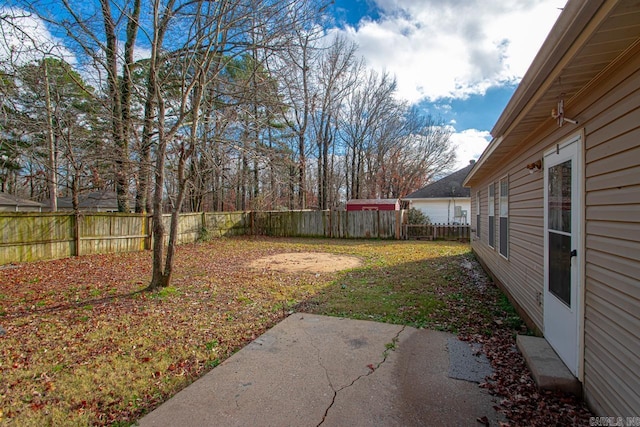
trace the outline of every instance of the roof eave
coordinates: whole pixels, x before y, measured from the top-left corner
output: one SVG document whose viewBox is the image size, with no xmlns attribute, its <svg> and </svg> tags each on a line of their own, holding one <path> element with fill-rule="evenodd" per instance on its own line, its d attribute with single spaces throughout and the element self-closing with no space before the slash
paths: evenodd
<svg viewBox="0 0 640 427">
<path fill-rule="evenodd" d="M 498 150 L 502 142 L 526 112 L 537 100 L 543 91 L 548 80 L 586 26 L 596 13 L 607 0 L 595 0 L 591 1 L 569 0 L 512 96 L 493 128 L 491 132 L 493 139 L 476 163 L 463 182 L 463 186 L 468 187 L 473 182 L 473 178 L 492 154 Z"/>
<path fill-rule="evenodd" d="M 539 91 L 555 68 L 561 60 L 600 7 L 604 4 L 606 0 L 574 1 L 569 0 L 531 64 L 504 110 L 491 131 L 492 136 L 496 138 L 503 136 Z"/>
</svg>

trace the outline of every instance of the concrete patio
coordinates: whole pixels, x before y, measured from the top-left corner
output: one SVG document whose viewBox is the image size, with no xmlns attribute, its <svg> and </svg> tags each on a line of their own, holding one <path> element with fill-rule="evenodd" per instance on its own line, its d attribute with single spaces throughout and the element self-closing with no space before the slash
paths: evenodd
<svg viewBox="0 0 640 427">
<path fill-rule="evenodd" d="M 280 323 L 139 421 L 140 426 L 352 426 L 480 425 L 477 421 L 486 417 L 492 426 L 502 419 L 494 410 L 494 398 L 477 385 L 491 370 L 487 360 L 451 334 L 403 326 L 298 313 L 294 313 Z"/>
</svg>

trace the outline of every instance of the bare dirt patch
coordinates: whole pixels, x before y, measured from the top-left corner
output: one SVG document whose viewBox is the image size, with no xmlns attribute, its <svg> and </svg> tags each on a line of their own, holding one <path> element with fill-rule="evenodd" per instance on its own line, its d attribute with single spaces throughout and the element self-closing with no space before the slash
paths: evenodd
<svg viewBox="0 0 640 427">
<path fill-rule="evenodd" d="M 294 253 L 285 253 L 268 256 L 260 258 L 249 263 L 250 267 L 258 269 L 266 269 L 289 272 L 310 272 L 315 273 L 334 272 L 358 267 L 362 265 L 362 260 L 354 256 L 339 255 L 328 253 L 304 252 L 296 252 Z"/>
</svg>

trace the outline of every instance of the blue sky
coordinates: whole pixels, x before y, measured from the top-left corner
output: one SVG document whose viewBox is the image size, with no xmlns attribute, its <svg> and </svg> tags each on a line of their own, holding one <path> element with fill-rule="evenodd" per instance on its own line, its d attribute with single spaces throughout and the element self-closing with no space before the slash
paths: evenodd
<svg viewBox="0 0 640 427">
<path fill-rule="evenodd" d="M 360 53 L 371 68 L 390 72 L 396 76 L 398 84 L 398 97 L 443 120 L 452 127 L 452 139 L 458 148 L 458 167 L 463 167 L 472 159 L 477 159 L 487 145 L 491 137 L 489 133 L 560 13 L 567 0 L 404 0 L 335 0 L 333 7 L 336 27 L 333 31 L 344 35 L 358 44 Z"/>
</svg>

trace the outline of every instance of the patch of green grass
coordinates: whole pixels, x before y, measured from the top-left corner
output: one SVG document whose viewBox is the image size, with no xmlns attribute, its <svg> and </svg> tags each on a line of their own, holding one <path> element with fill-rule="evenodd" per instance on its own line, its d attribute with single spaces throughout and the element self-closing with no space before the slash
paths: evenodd
<svg viewBox="0 0 640 427">
<path fill-rule="evenodd" d="M 215 349 L 215 348 L 219 346 L 219 342 L 217 340 L 213 340 L 206 343 L 205 344 L 205 349 L 206 347 L 207 351 L 211 351 Z"/>
<path fill-rule="evenodd" d="M 435 244 L 430 246 L 422 245 L 411 248 L 410 254 L 402 253 L 402 245 L 392 248 L 386 247 L 386 254 L 382 251 L 376 254 L 377 262 L 344 275 L 325 290 L 313 300 L 318 302 L 314 311 L 325 314 L 338 315 L 360 319 L 364 319 L 422 327 L 433 326 L 432 316 L 446 308 L 446 302 L 436 289 L 450 280 L 449 274 L 443 275 L 437 270 L 433 268 L 432 261 L 442 262 L 442 245 Z M 450 244 L 444 252 L 459 255 L 469 250 L 466 245 Z"/>
<path fill-rule="evenodd" d="M 205 365 L 207 369 L 212 369 L 216 367 L 221 363 L 220 359 L 216 358 L 216 359 L 209 361 Z"/>
<path fill-rule="evenodd" d="M 237 299 L 238 302 L 244 305 L 249 305 L 253 303 L 253 301 L 251 298 L 244 295 L 240 295 Z"/>
<path fill-rule="evenodd" d="M 508 327 L 515 330 L 520 330 L 524 327 L 524 323 L 510 302 L 508 298 L 504 293 L 500 292 L 499 298 L 497 302 L 497 306 L 498 310 L 494 310 L 494 315 L 498 318 L 502 317 L 502 320 L 505 324 Z"/>
<path fill-rule="evenodd" d="M 162 300 L 174 295 L 178 294 L 178 292 L 179 292 L 177 288 L 173 286 L 168 286 L 160 289 L 153 294 L 152 297 L 158 299 Z"/>
<path fill-rule="evenodd" d="M 316 313 L 413 326 L 419 328 L 429 328 L 456 333 L 476 333 L 488 336 L 492 334 L 496 316 L 504 319 L 507 327 L 517 328 L 520 320 L 506 299 L 500 299 L 501 293 L 493 286 L 480 285 L 462 264 L 476 263 L 475 271 L 480 270 L 468 245 L 443 242 L 416 243 L 409 248 L 398 243 L 386 244 L 368 256 L 376 259 L 376 263 L 352 271 L 343 275 L 315 296 L 305 307 Z"/>
</svg>

